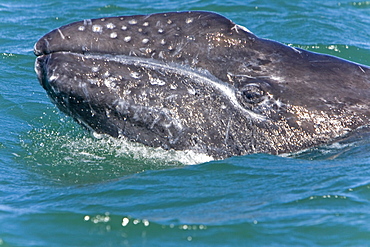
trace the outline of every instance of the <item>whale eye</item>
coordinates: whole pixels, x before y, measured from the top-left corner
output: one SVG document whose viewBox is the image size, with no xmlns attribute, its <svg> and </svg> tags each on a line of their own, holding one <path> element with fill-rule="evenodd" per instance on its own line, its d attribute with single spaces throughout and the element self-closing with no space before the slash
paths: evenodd
<svg viewBox="0 0 370 247">
<path fill-rule="evenodd" d="M 261 103 L 259 102 L 263 101 L 265 94 L 264 90 L 257 84 L 249 84 L 247 85 L 241 89 L 242 95 L 244 99 L 247 103 L 254 104 Z"/>
</svg>

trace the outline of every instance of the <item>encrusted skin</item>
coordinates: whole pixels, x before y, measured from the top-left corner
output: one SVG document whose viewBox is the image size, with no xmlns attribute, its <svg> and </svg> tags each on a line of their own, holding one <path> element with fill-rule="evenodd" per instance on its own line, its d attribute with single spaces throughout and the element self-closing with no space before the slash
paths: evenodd
<svg viewBox="0 0 370 247">
<path fill-rule="evenodd" d="M 40 82 L 52 100 L 61 110 L 92 130 L 116 137 L 122 136 L 145 145 L 167 149 L 188 150 L 207 154 L 217 159 L 259 152 L 277 154 L 295 151 L 336 140 L 369 123 L 370 68 L 331 56 L 318 54 L 291 47 L 272 41 L 259 38 L 246 29 L 215 13 L 194 11 L 165 13 L 146 15 L 113 17 L 76 22 L 59 28 L 48 33 L 35 44 L 34 50 L 37 57 L 35 67 Z"/>
</svg>

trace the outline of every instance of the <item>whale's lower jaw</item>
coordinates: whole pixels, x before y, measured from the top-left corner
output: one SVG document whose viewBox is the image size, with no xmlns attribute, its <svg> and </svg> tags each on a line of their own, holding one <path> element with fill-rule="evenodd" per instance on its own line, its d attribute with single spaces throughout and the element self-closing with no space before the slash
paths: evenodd
<svg viewBox="0 0 370 247">
<path fill-rule="evenodd" d="M 47 92 L 53 103 L 57 105 L 60 110 L 72 117 L 79 123 L 93 131 L 110 135 L 114 137 L 125 137 L 130 140 L 154 147 L 161 147 L 165 149 L 190 150 L 220 158 L 249 153 L 250 148 L 244 145 L 255 145 L 256 134 L 263 135 L 255 129 L 254 133 L 248 129 L 238 130 L 238 125 L 249 126 L 253 122 L 265 122 L 264 116 L 244 108 L 239 102 L 233 87 L 228 85 L 214 77 L 206 71 L 173 64 L 167 64 L 151 59 L 134 58 L 125 56 L 95 55 L 85 55 L 66 52 L 58 52 L 41 56 L 36 59 L 35 69 L 41 84 Z M 260 149 L 257 151 L 268 152 L 274 151 L 269 149 Z"/>
</svg>

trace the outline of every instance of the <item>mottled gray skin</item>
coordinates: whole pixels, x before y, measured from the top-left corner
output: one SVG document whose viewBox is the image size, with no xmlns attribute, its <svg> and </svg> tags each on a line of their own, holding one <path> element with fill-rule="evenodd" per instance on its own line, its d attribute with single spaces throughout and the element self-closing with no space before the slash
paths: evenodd
<svg viewBox="0 0 370 247">
<path fill-rule="evenodd" d="M 34 50 L 37 57 L 35 68 L 40 82 L 52 100 L 61 110 L 92 130 L 116 137 L 124 136 L 130 140 L 154 147 L 179 150 L 189 150 L 210 155 L 216 159 L 259 152 L 277 154 L 295 151 L 330 142 L 346 136 L 358 128 L 369 124 L 370 71 L 368 67 L 330 56 L 313 53 L 257 37 L 246 29 L 215 13 L 203 12 L 182 12 L 135 16 L 127 16 L 81 21 L 64 26 L 47 34 L 36 43 Z"/>
</svg>

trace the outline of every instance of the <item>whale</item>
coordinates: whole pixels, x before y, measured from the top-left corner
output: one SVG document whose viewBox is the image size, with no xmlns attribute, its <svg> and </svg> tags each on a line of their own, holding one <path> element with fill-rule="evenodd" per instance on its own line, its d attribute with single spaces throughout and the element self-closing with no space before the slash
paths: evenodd
<svg viewBox="0 0 370 247">
<path fill-rule="evenodd" d="M 39 81 L 54 104 L 63 112 L 93 132 L 169 150 L 188 150 L 218 159 L 255 153 L 281 154 L 294 152 L 342 140 L 358 130 L 366 129 L 370 121 L 370 67 L 328 55 L 311 52 L 258 37 L 246 28 L 216 13 L 200 11 L 186 11 L 89 19 L 76 22 L 55 29 L 40 38 L 34 46 L 35 70 Z"/>
</svg>

